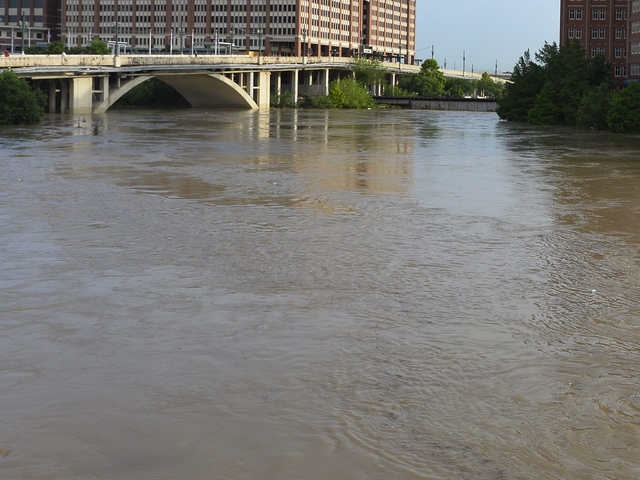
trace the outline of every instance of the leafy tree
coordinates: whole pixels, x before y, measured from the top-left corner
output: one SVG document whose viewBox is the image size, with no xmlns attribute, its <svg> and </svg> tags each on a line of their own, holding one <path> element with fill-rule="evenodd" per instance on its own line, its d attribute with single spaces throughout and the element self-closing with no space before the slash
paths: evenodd
<svg viewBox="0 0 640 480">
<path fill-rule="evenodd" d="M 585 51 L 577 41 L 558 47 L 556 43 L 546 44 L 535 56 L 534 62 L 527 51 L 514 68 L 510 83 L 506 85 L 504 93 L 499 100 L 497 112 L 501 118 L 514 121 L 528 121 L 541 124 L 564 125 L 577 125 L 579 121 L 578 116 L 583 104 L 585 96 L 590 95 L 589 103 L 585 104 L 580 122 L 592 122 L 583 115 L 589 116 L 588 109 L 594 107 L 595 93 L 591 93 L 596 86 L 604 90 L 613 88 L 612 67 L 601 55 L 588 59 Z"/>
<path fill-rule="evenodd" d="M 377 104 L 364 87 L 352 78 L 345 78 L 331 82 L 329 90 L 329 97 L 334 108 L 359 109 L 376 108 Z"/>
<path fill-rule="evenodd" d="M 528 117 L 528 113 L 533 107 L 537 96 L 541 91 L 545 83 L 543 67 L 534 62 L 531 58 L 529 50 L 527 50 L 514 67 L 511 77 L 511 80 L 505 87 L 504 93 L 500 100 L 496 111 L 502 119 L 519 122 L 527 121 Z"/>
<path fill-rule="evenodd" d="M 379 60 L 362 58 L 354 60 L 354 71 L 356 80 L 364 86 L 369 87 L 375 83 L 383 83 L 385 80 L 386 70 Z"/>
<path fill-rule="evenodd" d="M 420 94 L 424 96 L 435 96 L 442 95 L 446 81 L 444 76 L 436 60 L 432 59 L 427 59 L 422 63 L 420 75 L 421 79 L 420 85 L 422 90 Z"/>
<path fill-rule="evenodd" d="M 49 54 L 62 54 L 66 49 L 65 44 L 60 41 L 53 41 L 55 42 L 50 42 L 47 46 L 47 48 L 43 49 L 42 53 Z"/>
<path fill-rule="evenodd" d="M 25 125 L 38 123 L 42 120 L 45 102 L 46 100 L 44 94 L 38 90 L 31 90 L 30 86 L 25 80 L 20 78 L 13 72 L 9 70 L 5 70 L 0 76 L 0 125 Z"/>
<path fill-rule="evenodd" d="M 613 91 L 608 83 L 603 83 L 597 87 L 593 87 L 583 96 L 581 104 L 576 117 L 576 126 L 601 130 L 607 129 L 607 114 L 611 107 L 611 103 L 613 99 Z"/>
<path fill-rule="evenodd" d="M 445 83 L 444 92 L 446 96 L 457 98 L 461 98 L 472 95 L 475 89 L 474 83 L 470 80 L 459 78 L 446 78 Z"/>
<path fill-rule="evenodd" d="M 420 73 L 416 74 L 403 76 L 399 79 L 398 86 L 403 89 L 420 96 L 441 96 L 444 92 L 446 81 L 444 76 L 436 60 L 428 59 L 422 64 Z"/>
<path fill-rule="evenodd" d="M 292 92 L 288 91 L 284 91 L 279 94 L 275 94 L 271 95 L 270 103 L 272 108 L 292 108 L 296 106 L 294 101 Z"/>
<path fill-rule="evenodd" d="M 607 124 L 612 131 L 618 133 L 640 133 L 640 83 L 634 82 L 622 90 L 619 94 L 615 95 L 611 103 L 611 107 L 607 116 Z"/>
<path fill-rule="evenodd" d="M 412 95 L 406 90 L 396 85 L 386 85 L 384 91 L 384 95 L 388 97 L 407 97 Z"/>
<path fill-rule="evenodd" d="M 85 52 L 88 54 L 103 55 L 107 55 L 111 54 L 111 50 L 108 47 L 106 42 L 96 38 L 97 39 L 93 39 L 87 47 L 85 47 Z"/>
<path fill-rule="evenodd" d="M 475 88 L 478 94 L 478 95 L 487 97 L 498 98 L 502 94 L 503 86 L 499 83 L 495 81 L 491 78 L 487 72 L 484 72 L 481 78 L 475 82 Z"/>
</svg>

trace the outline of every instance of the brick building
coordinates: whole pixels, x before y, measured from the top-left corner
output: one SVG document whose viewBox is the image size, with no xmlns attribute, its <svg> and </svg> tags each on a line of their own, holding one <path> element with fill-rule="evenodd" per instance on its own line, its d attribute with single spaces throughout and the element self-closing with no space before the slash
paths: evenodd
<svg viewBox="0 0 640 480">
<path fill-rule="evenodd" d="M 142 51 L 171 51 L 196 49 L 229 54 L 233 43 L 233 53 L 260 53 L 266 55 L 280 55 L 349 56 L 363 52 L 383 58 L 413 63 L 415 58 L 416 0 L 62 0 L 61 40 L 71 47 L 85 45 L 95 37 L 115 44 L 117 28 L 118 40 L 130 48 Z"/>
<path fill-rule="evenodd" d="M 601 54 L 613 65 L 614 78 L 621 83 L 630 78 L 640 78 L 640 0 L 561 0 L 561 18 L 560 45 L 576 40 L 580 42 L 590 57 Z"/>
<path fill-rule="evenodd" d="M 45 43 L 51 38 L 57 38 L 60 21 L 60 0 L 0 0 L 0 52 L 7 51 L 20 52 L 24 41 L 24 47 L 34 46 L 40 43 Z"/>
</svg>

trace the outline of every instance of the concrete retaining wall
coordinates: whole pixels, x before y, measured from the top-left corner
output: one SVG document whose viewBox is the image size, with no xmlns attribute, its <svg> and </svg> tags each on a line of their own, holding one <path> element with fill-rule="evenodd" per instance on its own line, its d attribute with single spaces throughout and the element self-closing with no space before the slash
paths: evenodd
<svg viewBox="0 0 640 480">
<path fill-rule="evenodd" d="M 398 97 L 397 98 L 379 97 L 376 100 L 378 104 L 385 105 L 399 106 L 403 108 L 451 111 L 480 112 L 495 112 L 497 107 L 497 103 L 495 99 L 466 99 L 442 99 L 434 98 L 418 99 Z"/>
</svg>

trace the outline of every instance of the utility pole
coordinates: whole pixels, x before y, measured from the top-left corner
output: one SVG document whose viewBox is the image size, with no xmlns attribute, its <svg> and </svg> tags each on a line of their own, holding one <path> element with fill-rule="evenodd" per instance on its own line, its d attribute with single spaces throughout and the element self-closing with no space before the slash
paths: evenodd
<svg viewBox="0 0 640 480">
<path fill-rule="evenodd" d="M 467 52 L 463 51 L 463 77 L 465 76 L 466 64 L 466 53 Z"/>
</svg>

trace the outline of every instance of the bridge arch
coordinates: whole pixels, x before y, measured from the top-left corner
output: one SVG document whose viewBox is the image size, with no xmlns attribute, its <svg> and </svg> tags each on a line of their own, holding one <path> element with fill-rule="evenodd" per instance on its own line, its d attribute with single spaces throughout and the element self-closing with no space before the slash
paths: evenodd
<svg viewBox="0 0 640 480">
<path fill-rule="evenodd" d="M 110 90 L 108 97 L 93 108 L 93 113 L 104 113 L 118 100 L 132 89 L 150 79 L 155 78 L 171 86 L 187 100 L 195 108 L 234 108 L 259 109 L 258 105 L 244 89 L 223 75 L 212 73 L 214 74 L 157 74 L 134 77 L 122 83 L 119 88 Z"/>
</svg>

